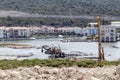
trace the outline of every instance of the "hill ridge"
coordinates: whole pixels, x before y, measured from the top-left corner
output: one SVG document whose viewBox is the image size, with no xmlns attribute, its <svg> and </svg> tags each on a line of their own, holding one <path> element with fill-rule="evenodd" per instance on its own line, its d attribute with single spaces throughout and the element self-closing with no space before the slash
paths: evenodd
<svg viewBox="0 0 120 80">
<path fill-rule="evenodd" d="M 120 0 L 114 0 L 116 1 L 110 0 L 0 0 L 0 10 L 9 10 L 20 11 L 32 13 L 36 13 L 50 15 L 87 15 L 94 16 L 99 15 L 103 16 L 107 15 L 118 16 L 120 15 L 120 9 L 119 4 L 120 6 Z"/>
</svg>

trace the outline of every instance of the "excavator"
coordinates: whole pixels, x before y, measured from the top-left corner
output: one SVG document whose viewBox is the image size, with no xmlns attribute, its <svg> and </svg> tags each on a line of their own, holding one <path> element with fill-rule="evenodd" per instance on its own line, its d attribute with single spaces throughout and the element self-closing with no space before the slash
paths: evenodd
<svg viewBox="0 0 120 80">
<path fill-rule="evenodd" d="M 53 46 L 55 47 L 50 47 L 46 45 L 43 45 L 41 51 L 42 52 L 44 52 L 46 54 L 50 54 L 50 58 L 64 58 L 65 57 L 65 53 L 61 51 L 61 49 L 57 47 Z"/>
</svg>

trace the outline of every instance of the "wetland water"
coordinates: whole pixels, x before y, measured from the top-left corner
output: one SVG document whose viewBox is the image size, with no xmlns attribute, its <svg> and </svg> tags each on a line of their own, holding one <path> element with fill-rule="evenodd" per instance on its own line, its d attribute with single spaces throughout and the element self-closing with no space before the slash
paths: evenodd
<svg viewBox="0 0 120 80">
<path fill-rule="evenodd" d="M 29 44 L 37 47 L 41 47 L 42 45 L 57 46 L 59 45 L 61 48 L 63 52 L 68 53 L 75 52 L 73 51 L 81 52 L 89 54 L 94 54 L 91 56 L 97 57 L 98 55 L 98 43 L 96 42 L 70 42 L 64 43 L 59 41 L 59 39 L 55 38 L 51 38 L 53 39 L 44 39 L 28 40 L 24 40 L 10 41 L 6 41 L 2 42 L 2 40 L 0 43 L 9 43 L 13 44 L 11 43 L 24 44 Z M 44 59 L 48 58 L 48 55 L 47 55 L 43 53 L 41 53 L 41 49 L 32 48 L 24 49 L 16 49 L 8 48 L 4 47 L 3 49 L 1 46 L 0 51 L 0 55 L 25 55 L 31 53 L 35 54 L 34 55 L 30 57 L 26 57 L 25 59 L 28 58 L 26 59 L 31 59 L 35 58 Z M 120 42 L 115 42 L 117 43 L 104 43 L 102 44 L 104 49 L 105 55 L 106 60 L 116 60 L 120 59 Z M 6 56 L 0 56 L 0 59 L 6 58 L 9 59 L 14 59 L 14 56 L 4 57 Z M 112 47 L 110 46 L 116 46 L 119 48 Z M 24 59 L 25 58 L 20 57 L 22 58 L 18 58 L 20 59 Z"/>
</svg>

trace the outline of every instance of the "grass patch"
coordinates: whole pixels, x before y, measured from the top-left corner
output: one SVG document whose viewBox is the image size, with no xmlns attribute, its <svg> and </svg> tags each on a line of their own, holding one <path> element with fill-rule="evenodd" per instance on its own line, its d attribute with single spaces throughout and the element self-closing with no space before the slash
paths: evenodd
<svg viewBox="0 0 120 80">
<path fill-rule="evenodd" d="M 59 59 L 45 60 L 34 59 L 32 60 L 0 60 L 0 69 L 11 69 L 21 67 L 32 67 L 36 65 L 42 66 L 55 67 L 71 67 L 75 66 L 82 67 L 90 68 L 97 67 L 107 66 L 116 65 L 116 66 L 120 64 L 120 61 L 103 61 L 99 62 L 101 61 L 87 60 L 76 61 L 65 59 L 63 60 Z"/>
</svg>

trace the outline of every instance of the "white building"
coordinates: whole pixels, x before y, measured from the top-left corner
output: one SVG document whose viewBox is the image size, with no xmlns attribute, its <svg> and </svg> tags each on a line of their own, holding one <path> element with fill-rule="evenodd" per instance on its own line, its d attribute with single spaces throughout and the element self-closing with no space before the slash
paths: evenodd
<svg viewBox="0 0 120 80">
<path fill-rule="evenodd" d="M 82 32 L 82 28 L 76 27 L 75 26 L 74 32 L 75 34 L 79 34 L 82 35 L 83 33 Z"/>
<path fill-rule="evenodd" d="M 0 27 L 0 39 L 4 38 L 4 28 L 6 27 Z"/>
<path fill-rule="evenodd" d="M 111 22 L 111 26 L 113 26 L 120 27 L 120 21 L 113 21 L 115 22 Z"/>
<path fill-rule="evenodd" d="M 90 36 L 89 31 L 89 27 L 84 28 L 82 30 L 83 36 Z"/>
<path fill-rule="evenodd" d="M 89 23 L 87 24 L 91 27 L 95 27 L 99 24 L 97 23 Z"/>
<path fill-rule="evenodd" d="M 89 36 L 93 36 L 98 35 L 98 28 L 96 27 L 89 27 Z"/>
<path fill-rule="evenodd" d="M 29 27 L 30 31 L 30 35 L 33 35 L 38 33 L 42 33 L 43 32 L 41 27 L 37 27 L 31 26 L 33 27 Z"/>
<path fill-rule="evenodd" d="M 17 39 L 18 38 L 26 38 L 30 37 L 30 29 L 26 27 L 0 27 L 0 38 L 3 39 L 13 38 Z"/>
<path fill-rule="evenodd" d="M 120 38 L 120 21 L 115 21 L 110 23 L 112 24 L 110 25 L 115 26 L 117 35 L 117 38 Z"/>
<path fill-rule="evenodd" d="M 113 42 L 117 41 L 116 38 L 116 30 L 115 26 L 109 25 L 105 25 L 107 26 L 101 26 L 101 41 L 104 42 Z"/>
</svg>

